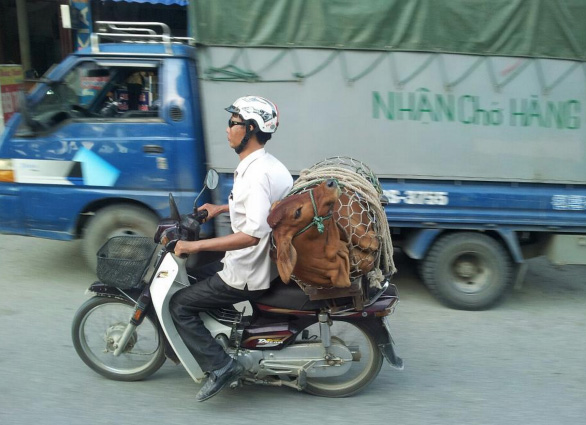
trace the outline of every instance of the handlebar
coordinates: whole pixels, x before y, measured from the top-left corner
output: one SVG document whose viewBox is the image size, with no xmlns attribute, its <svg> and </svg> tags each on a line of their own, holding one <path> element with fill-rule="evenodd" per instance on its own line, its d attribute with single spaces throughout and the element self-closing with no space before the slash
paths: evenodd
<svg viewBox="0 0 586 425">
<path fill-rule="evenodd" d="M 188 241 L 194 241 L 199 239 L 200 227 L 203 222 L 208 218 L 208 211 L 204 210 L 198 211 L 194 208 L 193 214 L 188 214 L 180 215 L 176 203 L 172 194 L 170 192 L 169 197 L 169 204 L 171 217 L 160 221 L 154 239 L 156 243 L 161 243 L 166 251 L 174 253 L 176 245 L 179 240 Z M 183 258 L 188 257 L 182 255 Z"/>
<path fill-rule="evenodd" d="M 176 245 L 179 240 L 177 239 L 173 240 L 172 240 L 166 244 L 164 246 L 165 251 L 175 254 L 174 253 Z M 178 256 L 181 258 L 186 258 L 189 256 L 185 254 L 182 254 Z"/>
<path fill-rule="evenodd" d="M 195 218 L 200 224 L 204 222 L 204 220 L 206 220 L 208 216 L 208 210 L 203 210 L 195 212 Z"/>
<path fill-rule="evenodd" d="M 195 241 L 199 239 L 200 227 L 201 225 L 209 215 L 207 210 L 197 211 L 192 214 L 185 214 L 179 216 L 176 210 L 171 213 L 179 219 L 174 217 L 161 220 L 154 238 L 155 242 L 163 245 L 164 249 L 168 252 L 174 253 L 176 245 L 179 240 L 186 241 Z M 187 258 L 187 255 L 181 255 L 180 258 Z"/>
</svg>

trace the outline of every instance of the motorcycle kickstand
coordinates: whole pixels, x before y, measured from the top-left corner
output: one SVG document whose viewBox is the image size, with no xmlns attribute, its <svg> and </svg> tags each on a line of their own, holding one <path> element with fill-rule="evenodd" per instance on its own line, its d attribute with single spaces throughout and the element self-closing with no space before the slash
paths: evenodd
<svg viewBox="0 0 586 425">
<path fill-rule="evenodd" d="M 306 384 L 306 373 L 303 369 L 299 374 L 297 379 L 291 382 L 286 381 L 281 379 L 261 379 L 246 377 L 241 378 L 242 384 L 245 382 L 255 385 L 271 386 L 278 387 L 284 386 L 289 387 L 295 389 L 299 391 L 304 391 Z"/>
</svg>

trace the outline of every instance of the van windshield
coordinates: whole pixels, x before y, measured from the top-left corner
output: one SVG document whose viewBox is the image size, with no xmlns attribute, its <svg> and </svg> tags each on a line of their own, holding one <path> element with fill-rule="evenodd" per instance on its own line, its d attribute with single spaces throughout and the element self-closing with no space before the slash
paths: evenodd
<svg viewBox="0 0 586 425">
<path fill-rule="evenodd" d="M 73 111 L 72 115 L 75 115 L 75 111 L 84 110 L 88 110 L 99 95 L 102 90 L 111 79 L 110 70 L 102 67 L 93 62 L 84 62 L 74 68 L 60 81 L 54 81 L 47 83 L 44 95 L 40 101 L 29 109 L 32 118 L 42 121 L 46 120 L 48 114 L 53 115 L 57 112 L 61 111 L 65 113 L 69 113 Z"/>
</svg>

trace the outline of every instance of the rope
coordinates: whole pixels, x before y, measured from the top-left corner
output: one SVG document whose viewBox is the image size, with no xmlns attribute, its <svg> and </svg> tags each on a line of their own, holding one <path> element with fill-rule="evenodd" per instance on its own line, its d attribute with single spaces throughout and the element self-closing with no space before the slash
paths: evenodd
<svg viewBox="0 0 586 425">
<path fill-rule="evenodd" d="M 372 212 L 376 230 L 380 238 L 379 254 L 374 267 L 379 269 L 379 273 L 370 272 L 368 276 L 374 286 L 381 282 L 384 274 L 393 274 L 396 270 L 393 260 L 393 247 L 386 215 L 380 201 L 382 190 L 376 176 L 363 164 L 359 161 L 349 158 L 336 157 L 328 159 L 315 165 L 309 169 L 302 170 L 300 176 L 295 182 L 289 195 L 302 192 L 308 188 L 315 186 L 328 179 L 333 178 L 337 180 L 342 188 L 353 192 L 368 204 L 369 208 Z"/>
<path fill-rule="evenodd" d="M 348 62 L 344 50 L 334 50 L 325 56 L 315 68 L 307 72 L 301 72 L 301 62 L 297 52 L 296 48 L 275 49 L 275 55 L 257 71 L 251 69 L 248 54 L 244 48 L 239 48 L 231 58 L 228 63 L 222 66 L 213 66 L 209 48 L 200 47 L 199 52 L 203 71 L 202 80 L 233 82 L 300 82 L 313 76 L 323 71 L 337 59 L 340 63 L 340 72 L 349 85 L 364 78 L 380 66 L 386 57 L 390 59 L 392 80 L 395 86 L 402 88 L 413 80 L 426 69 L 430 68 L 437 59 L 446 90 L 452 90 L 468 79 L 480 69 L 482 64 L 486 65 L 487 78 L 497 93 L 512 81 L 518 79 L 524 70 L 532 64 L 536 68 L 539 83 L 544 94 L 551 92 L 555 87 L 567 80 L 572 73 L 578 68 L 582 68 L 586 75 L 586 63 L 570 63 L 564 71 L 550 84 L 546 79 L 541 70 L 543 59 L 524 58 L 522 63 L 509 75 L 501 81 L 490 56 L 480 56 L 458 76 L 449 76 L 443 57 L 451 59 L 451 54 L 435 53 L 428 53 L 423 63 L 401 79 L 396 59 L 403 52 L 382 52 L 354 76 L 349 75 Z M 287 73 L 293 78 L 270 79 L 262 75 L 276 68 L 287 56 L 291 56 L 294 69 Z M 242 62 L 242 67 L 236 66 L 238 62 Z"/>
<path fill-rule="evenodd" d="M 325 225 L 324 227 L 323 221 L 331 218 L 332 214 L 324 216 L 318 216 L 317 206 L 314 199 L 313 193 L 313 189 L 310 189 L 309 193 L 311 202 L 313 207 L 314 216 L 309 224 L 295 234 L 294 237 L 298 236 L 310 228 L 315 225 L 319 233 L 323 234 L 325 230 Z"/>
</svg>

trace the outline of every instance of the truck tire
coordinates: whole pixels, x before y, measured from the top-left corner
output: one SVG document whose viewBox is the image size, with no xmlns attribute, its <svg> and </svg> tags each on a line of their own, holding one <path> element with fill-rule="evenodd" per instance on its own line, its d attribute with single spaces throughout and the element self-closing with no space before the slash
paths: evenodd
<svg viewBox="0 0 586 425">
<path fill-rule="evenodd" d="M 91 218 L 84 230 L 82 245 L 83 253 L 88 266 L 95 272 L 97 263 L 96 253 L 106 241 L 115 236 L 128 235 L 145 236 L 150 237 L 154 235 L 158 222 L 158 217 L 153 213 L 145 208 L 133 205 L 114 205 L 106 207 L 97 211 L 94 217 Z"/>
<path fill-rule="evenodd" d="M 422 264 L 423 280 L 432 293 L 443 303 L 449 307 L 464 310 L 478 310 L 487 309 L 493 306 L 502 299 L 511 282 L 511 260 L 508 254 L 499 242 L 487 235 L 473 232 L 461 232 L 449 234 L 439 238 L 432 247 Z"/>
</svg>

